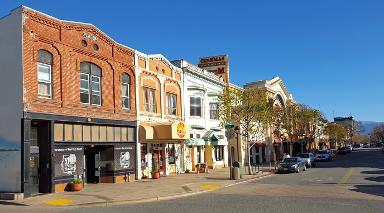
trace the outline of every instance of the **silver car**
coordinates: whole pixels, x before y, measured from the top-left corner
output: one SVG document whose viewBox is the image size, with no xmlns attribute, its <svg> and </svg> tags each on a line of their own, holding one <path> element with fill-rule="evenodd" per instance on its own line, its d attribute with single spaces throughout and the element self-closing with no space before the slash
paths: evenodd
<svg viewBox="0 0 384 213">
<path fill-rule="evenodd" d="M 315 156 L 311 153 L 301 153 L 303 154 L 299 154 L 298 157 L 302 158 L 305 162 L 306 163 L 306 167 L 309 168 L 316 167 L 315 158 Z"/>
</svg>

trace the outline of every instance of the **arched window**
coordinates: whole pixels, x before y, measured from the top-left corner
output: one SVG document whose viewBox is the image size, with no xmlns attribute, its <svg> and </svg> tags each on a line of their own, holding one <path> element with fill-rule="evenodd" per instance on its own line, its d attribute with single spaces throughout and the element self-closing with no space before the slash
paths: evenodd
<svg viewBox="0 0 384 213">
<path fill-rule="evenodd" d="M 39 50 L 38 53 L 38 96 L 41 97 L 48 98 L 52 98 L 52 65 L 53 57 L 51 53 L 45 50 Z"/>
<path fill-rule="evenodd" d="M 82 103 L 96 105 L 101 105 L 101 73 L 102 71 L 100 67 L 92 63 L 88 62 L 81 62 L 80 65 L 80 102 Z"/>
<path fill-rule="evenodd" d="M 125 109 L 130 109 L 130 77 L 127 73 L 123 73 L 121 77 L 121 85 L 122 103 L 122 108 Z"/>
</svg>

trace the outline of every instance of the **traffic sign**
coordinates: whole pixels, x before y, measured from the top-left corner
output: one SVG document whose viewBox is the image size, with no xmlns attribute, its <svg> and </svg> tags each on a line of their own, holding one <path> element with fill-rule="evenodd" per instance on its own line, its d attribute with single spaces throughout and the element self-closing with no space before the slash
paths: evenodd
<svg viewBox="0 0 384 213">
<path fill-rule="evenodd" d="M 227 129 L 225 133 L 225 135 L 227 138 L 229 140 L 233 139 L 235 137 L 236 133 L 233 129 Z"/>
<path fill-rule="evenodd" d="M 229 129 L 234 128 L 234 124 L 233 126 L 232 122 L 229 122 L 225 124 L 225 129 Z"/>
</svg>

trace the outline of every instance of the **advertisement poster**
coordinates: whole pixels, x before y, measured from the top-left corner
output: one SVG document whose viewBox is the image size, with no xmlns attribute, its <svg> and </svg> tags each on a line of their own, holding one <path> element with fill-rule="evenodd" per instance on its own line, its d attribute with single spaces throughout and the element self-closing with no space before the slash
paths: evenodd
<svg viewBox="0 0 384 213">
<path fill-rule="evenodd" d="M 84 152 L 83 147 L 77 146 L 70 146 L 64 145 L 66 146 L 55 146 L 54 149 L 54 153 L 55 173 L 55 177 L 67 177 L 69 176 L 74 177 L 80 175 L 82 175 L 83 171 L 83 158 Z"/>
<path fill-rule="evenodd" d="M 134 171 L 136 164 L 135 166 L 136 152 L 136 148 L 135 144 L 127 144 L 123 145 L 116 145 L 114 149 L 115 149 L 115 171 L 124 170 Z"/>
</svg>

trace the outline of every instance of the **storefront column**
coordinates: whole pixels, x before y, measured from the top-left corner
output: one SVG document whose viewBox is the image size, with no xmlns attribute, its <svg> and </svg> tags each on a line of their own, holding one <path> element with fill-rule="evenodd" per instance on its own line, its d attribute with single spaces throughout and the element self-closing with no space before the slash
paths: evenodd
<svg viewBox="0 0 384 213">
<path fill-rule="evenodd" d="M 141 163 L 141 141 L 140 143 L 139 138 L 138 129 L 139 125 L 137 125 L 135 133 L 136 135 L 136 142 L 137 140 L 136 147 L 136 164 L 135 179 L 138 180 L 142 178 Z"/>
<path fill-rule="evenodd" d="M 223 154 L 224 152 L 223 165 L 225 167 L 226 167 L 229 165 L 226 166 L 226 165 L 228 161 L 229 156 L 228 153 L 228 149 L 229 145 L 225 145 L 224 147 Z"/>
<path fill-rule="evenodd" d="M 168 176 L 170 175 L 169 167 L 170 169 L 169 162 L 169 155 L 168 144 L 164 144 L 164 153 L 165 165 L 164 172 L 165 170 L 165 175 Z"/>
<path fill-rule="evenodd" d="M 293 145 L 291 141 L 289 144 L 289 153 L 291 157 L 293 153 Z"/>
</svg>

